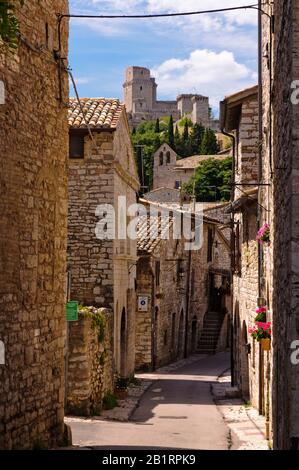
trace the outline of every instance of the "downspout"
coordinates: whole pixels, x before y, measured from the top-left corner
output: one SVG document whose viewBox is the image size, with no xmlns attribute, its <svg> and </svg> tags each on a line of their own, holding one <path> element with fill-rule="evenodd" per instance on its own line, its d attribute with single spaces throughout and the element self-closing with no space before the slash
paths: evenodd
<svg viewBox="0 0 299 470">
<path fill-rule="evenodd" d="M 262 61 L 263 57 L 262 50 L 262 14 L 259 9 L 258 20 L 258 97 L 259 119 L 259 123 L 258 162 L 258 196 L 257 219 L 257 231 L 260 228 L 262 215 L 261 212 L 261 184 L 263 179 L 262 156 L 263 130 L 263 100 Z M 263 411 L 263 360 L 261 346 L 259 344 L 259 391 L 258 395 L 259 399 L 259 414 L 262 415 Z M 261 301 L 262 291 L 262 281 L 261 277 L 262 273 L 262 247 L 258 242 L 258 305 L 263 302 Z M 261 0 L 259 0 L 259 8 L 262 9 Z"/>
<path fill-rule="evenodd" d="M 226 113 L 227 108 L 225 102 L 221 102 L 221 132 L 225 135 L 231 138 L 233 143 L 233 155 L 232 174 L 231 197 L 231 205 L 234 201 L 235 193 L 235 171 L 236 149 L 236 136 L 225 131 Z M 234 310 L 233 299 L 233 286 L 232 284 L 231 295 L 231 327 L 230 338 L 231 346 L 230 350 L 231 356 L 231 386 L 235 386 L 234 373 L 235 375 L 234 362 L 234 319 L 233 314 Z M 234 239 L 234 213 L 235 212 L 231 211 L 231 218 L 230 222 L 231 230 L 231 284 L 233 279 L 234 267 L 233 257 L 234 249 L 234 245 L 233 247 Z"/>
</svg>

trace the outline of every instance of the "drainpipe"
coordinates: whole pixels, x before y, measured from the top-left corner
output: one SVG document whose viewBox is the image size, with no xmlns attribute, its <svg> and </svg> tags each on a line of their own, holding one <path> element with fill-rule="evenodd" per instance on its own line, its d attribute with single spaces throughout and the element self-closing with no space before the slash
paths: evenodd
<svg viewBox="0 0 299 470">
<path fill-rule="evenodd" d="M 192 257 L 192 250 L 190 249 L 189 248 L 188 257 L 187 277 L 186 284 L 186 309 L 185 316 L 186 314 L 185 321 L 185 338 L 184 357 L 187 358 L 188 356 L 188 343 L 189 323 L 189 317 L 190 297 L 190 285 L 191 277 Z"/>
<path fill-rule="evenodd" d="M 236 149 L 236 139 L 234 135 L 226 132 L 224 127 L 226 119 L 226 106 L 224 102 L 221 103 L 222 119 L 221 132 L 225 135 L 231 138 L 233 143 L 233 154 L 232 175 L 231 198 L 231 203 L 233 203 L 235 195 L 235 171 Z M 231 342 L 231 386 L 235 386 L 234 375 L 234 323 L 233 310 L 234 312 L 233 299 L 233 287 L 231 290 Z M 231 282 L 233 278 L 233 252 L 234 248 L 233 244 L 234 238 L 234 213 L 232 210 L 230 223 L 231 227 Z"/>
</svg>

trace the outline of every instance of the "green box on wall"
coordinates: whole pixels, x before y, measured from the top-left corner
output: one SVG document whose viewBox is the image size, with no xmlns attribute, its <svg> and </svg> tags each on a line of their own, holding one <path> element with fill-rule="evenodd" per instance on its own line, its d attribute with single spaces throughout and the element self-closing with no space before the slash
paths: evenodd
<svg viewBox="0 0 299 470">
<path fill-rule="evenodd" d="M 78 321 L 78 302 L 76 301 L 69 301 L 66 305 L 66 317 L 67 321 Z"/>
</svg>

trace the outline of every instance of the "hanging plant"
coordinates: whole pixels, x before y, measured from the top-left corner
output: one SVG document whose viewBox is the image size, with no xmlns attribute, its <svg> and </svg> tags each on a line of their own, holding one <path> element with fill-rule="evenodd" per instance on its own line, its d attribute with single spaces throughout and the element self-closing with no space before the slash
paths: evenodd
<svg viewBox="0 0 299 470">
<path fill-rule="evenodd" d="M 256 314 L 257 314 L 255 318 L 255 322 L 266 322 L 267 311 L 267 307 L 265 306 L 261 306 L 263 307 L 257 307 L 256 310 Z"/>
<path fill-rule="evenodd" d="M 271 322 L 261 322 L 257 321 L 254 326 L 249 328 L 249 333 L 253 338 L 255 340 L 259 342 L 263 341 L 262 340 L 266 339 L 270 340 L 271 338 L 272 333 L 271 326 Z"/>
<path fill-rule="evenodd" d="M 270 243 L 270 228 L 269 224 L 265 223 L 260 229 L 257 234 L 256 239 L 259 243 L 263 244 Z"/>
</svg>

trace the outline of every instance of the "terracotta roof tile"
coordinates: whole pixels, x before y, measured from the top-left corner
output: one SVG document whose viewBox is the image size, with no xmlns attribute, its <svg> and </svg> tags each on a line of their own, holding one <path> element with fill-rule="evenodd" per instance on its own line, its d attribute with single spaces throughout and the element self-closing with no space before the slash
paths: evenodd
<svg viewBox="0 0 299 470">
<path fill-rule="evenodd" d="M 140 216 L 139 219 L 137 229 L 138 234 L 137 245 L 138 251 L 144 251 L 150 253 L 152 253 L 159 244 L 161 240 L 169 238 L 167 236 L 173 224 L 173 220 L 171 217 L 155 216 L 157 217 L 144 216 Z"/>
<path fill-rule="evenodd" d="M 83 115 L 77 99 L 73 98 L 69 100 L 69 107 L 68 116 L 69 126 L 76 129 L 87 129 L 87 122 L 92 129 L 104 129 L 108 128 L 112 129 L 116 129 L 121 114 L 124 109 L 124 105 L 117 99 L 95 98 L 84 98 L 80 100 L 84 111 L 84 117 Z"/>
</svg>

